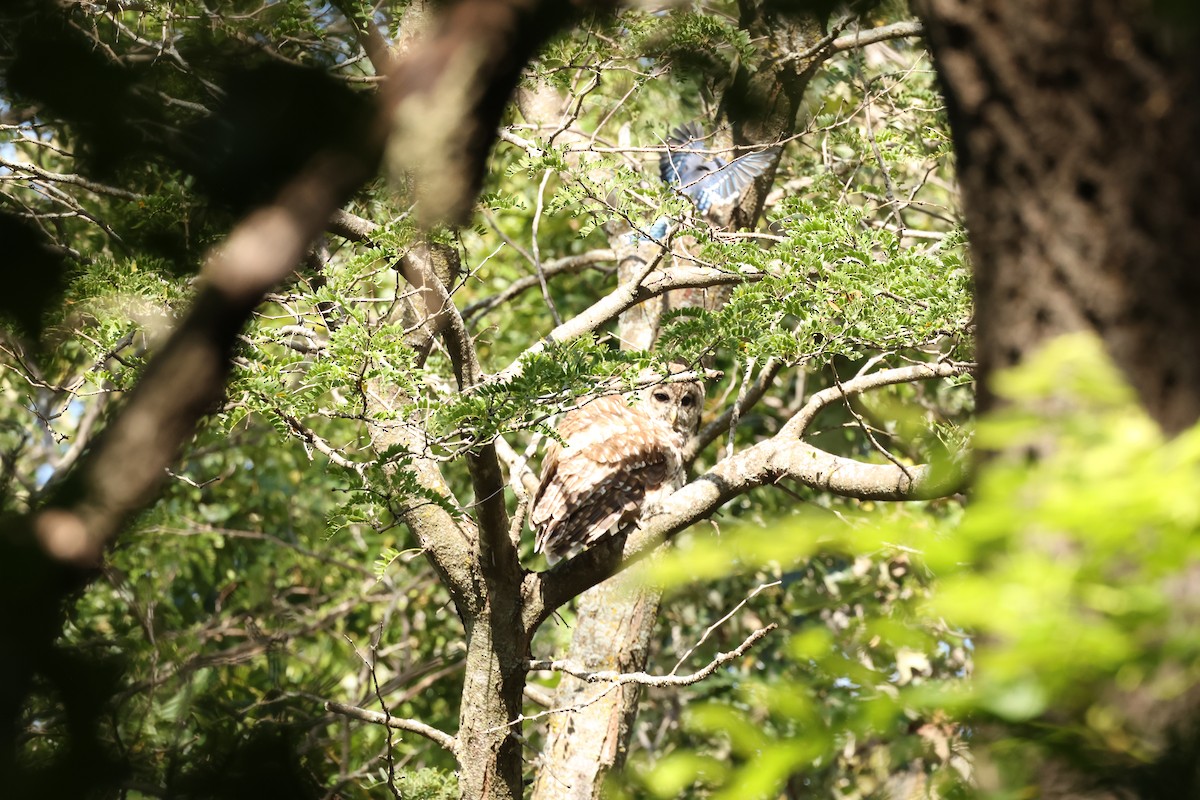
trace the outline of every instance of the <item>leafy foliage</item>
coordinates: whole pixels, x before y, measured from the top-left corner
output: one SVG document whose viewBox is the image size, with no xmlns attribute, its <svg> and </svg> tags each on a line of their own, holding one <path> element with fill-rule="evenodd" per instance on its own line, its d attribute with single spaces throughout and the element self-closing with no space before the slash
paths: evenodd
<svg viewBox="0 0 1200 800">
<path fill-rule="evenodd" d="M 1086 765 L 1099 778 L 1161 755 L 1169 745 L 1149 727 L 1186 690 L 1200 644 L 1194 628 L 1195 600 L 1180 589 L 1200 559 L 1196 536 L 1200 520 L 1188 489 L 1200 476 L 1197 428 L 1166 442 L 1093 337 L 1059 339 L 1026 367 L 1005 376 L 998 389 L 1015 403 L 979 423 L 979 444 L 1001 451 L 979 474 L 972 504 L 964 510 L 944 502 L 832 517 L 811 510 L 765 530 L 745 525 L 725 533 L 719 542 L 698 538 L 655 568 L 656 579 L 678 584 L 735 570 L 745 583 L 782 581 L 776 597 L 794 620 L 788 642 L 726 671 L 726 686 L 685 712 L 685 726 L 697 745 L 636 769 L 634 796 L 673 797 L 688 787 L 704 786 L 716 797 L 775 797 L 797 771 L 810 791 L 842 797 L 870 797 L 885 787 L 922 786 L 938 795 L 962 790 L 961 778 L 975 774 L 986 797 L 1031 790 L 1040 761 L 1052 752 Z M 992 768 L 973 770 L 957 718 L 969 718 L 971 729 L 1025 731 L 973 749 Z M 1022 443 L 1043 454 L 1031 464 Z"/>
<path fill-rule="evenodd" d="M 163 498 L 124 535 L 103 576 L 74 605 L 62 647 L 119 658 L 119 682 L 98 728 L 124 773 L 169 793 L 180 789 L 180 764 L 205 780 L 257 736 L 288 744 L 308 778 L 345 797 L 377 796 L 391 773 L 401 797 L 454 797 L 451 756 L 423 739 L 328 714 L 323 701 L 338 700 L 454 730 L 463 668 L 462 630 L 447 593 L 396 516 L 405 507 L 435 504 L 464 519 L 475 500 L 462 455 L 497 436 L 532 456 L 550 435 L 554 415 L 595 394 L 628 390 L 644 370 L 676 360 L 717 369 L 705 418 L 715 418 L 768 361 L 786 365 L 770 391 L 729 433 L 735 449 L 772 436 L 810 393 L 874 366 L 968 356 L 969 285 L 943 118 L 926 59 L 905 42 L 831 60 L 815 80 L 807 130 L 785 148 L 764 231 L 737 237 L 715 231 L 658 180 L 658 147 L 674 124 L 709 115 L 713 92 L 758 46 L 732 22 L 731 8 L 698 8 L 662 14 L 631 11 L 559 39 L 526 71 L 525 90 L 562 92 L 573 121 L 558 134 L 511 119 L 510 137 L 496 146 L 475 220 L 461 231 L 419 232 L 404 186 L 369 185 L 347 208 L 371 224 L 364 238 L 329 237 L 243 331 L 226 400 L 187 449 Z M 326 135 L 327 115 L 356 114 L 375 81 L 356 32 L 369 22 L 394 32 L 405 9 L 286 2 L 255 5 L 75 4 L 63 14 L 121 79 L 121 104 L 88 116 L 68 97 L 0 127 L 0 199 L 32 220 L 72 267 L 61 305 L 37 312 L 47 323 L 40 350 L 25 330 L 5 333 L 0 431 L 6 510 L 25 510 L 72 467 L 187 303 L 206 250 L 223 239 L 236 209 L 269 196 L 271 181 L 242 188 L 247 166 L 270 160 L 274 182 Z M 754 585 L 781 580 L 694 652 L 695 662 L 737 644 L 757 619 L 779 618 L 788 633 L 691 690 L 651 693 L 641 715 L 658 739 L 636 742 L 627 791 L 661 796 L 826 790 L 841 797 L 867 797 L 900 773 L 955 785 L 962 771 L 961 732 L 942 711 L 958 702 L 926 689 L 964 684 L 974 658 L 964 631 L 980 622 L 935 623 L 930 611 L 949 585 L 930 557 L 879 543 L 867 548 L 827 520 L 862 511 L 890 522 L 855 523 L 853 531 L 948 530 L 961 514 L 955 499 L 892 511 L 788 485 L 740 497 L 723 510 L 720 552 L 706 548 L 704 531 L 685 539 L 689 580 L 668 603 L 663 652 L 683 653 Z M 612 258 L 591 257 L 663 217 L 675 226 L 663 266 L 711 265 L 746 278 L 720 308 L 672 310 L 654 354 L 621 350 L 611 320 L 575 338 L 530 351 L 556 324 L 549 305 L 570 320 L 616 288 Z M 972 407 L 968 386 L 949 381 L 891 387 L 826 411 L 807 439 L 830 452 L 867 461 L 913 463 L 962 448 Z M 424 239 L 448 246 L 463 263 L 445 282 L 460 310 L 524 285 L 467 320 L 484 371 L 510 374 L 461 393 L 448 354 L 428 338 L 398 265 Z M 69 751 L 70 722 L 49 692 L 28 710 L 30 762 L 49 765 Z M 321 97 L 262 134 L 254 120 L 305 93 L 299 65 L 319 70 Z M 84 146 L 108 114 L 120 124 L 104 160 Z M 425 458 L 442 469 L 444 490 L 422 484 L 413 465 Z M 547 628 L 533 647 L 559 652 L 566 628 Z M 569 256 L 586 259 L 579 267 L 529 280 Z M 247 78 L 237 65 L 290 62 Z M 821 523 L 795 517 L 797 505 L 820 509 Z M 528 725 L 527 746 L 536 751 L 544 732 Z M 768 535 L 729 532 L 769 523 Z M 718 458 L 715 448 L 699 456 L 697 470 Z"/>
</svg>

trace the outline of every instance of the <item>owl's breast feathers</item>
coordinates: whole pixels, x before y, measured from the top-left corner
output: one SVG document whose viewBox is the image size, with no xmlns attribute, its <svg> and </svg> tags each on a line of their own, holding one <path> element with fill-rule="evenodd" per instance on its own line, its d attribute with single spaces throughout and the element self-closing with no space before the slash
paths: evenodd
<svg viewBox="0 0 1200 800">
<path fill-rule="evenodd" d="M 544 461 L 542 478 L 529 518 L 536 533 L 535 546 L 551 564 L 573 555 L 608 534 L 622 529 L 639 520 L 647 495 L 664 488 L 673 490 L 682 474 L 682 437 L 662 422 L 631 410 L 623 397 L 608 396 L 568 413 L 557 430 L 567 445 L 553 444 Z"/>
</svg>

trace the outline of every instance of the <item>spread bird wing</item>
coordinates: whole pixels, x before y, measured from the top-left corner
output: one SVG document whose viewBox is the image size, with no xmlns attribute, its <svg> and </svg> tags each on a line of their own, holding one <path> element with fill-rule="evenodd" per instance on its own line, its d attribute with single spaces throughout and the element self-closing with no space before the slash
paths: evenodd
<svg viewBox="0 0 1200 800">
<path fill-rule="evenodd" d="M 747 154 L 728 162 L 718 157 L 708 158 L 704 153 L 705 146 L 698 144 L 706 135 L 703 128 L 694 122 L 674 128 L 667 141 L 668 149 L 660 158 L 660 176 L 663 181 L 678 188 L 691 198 L 701 212 L 707 212 L 711 206 L 727 204 L 737 199 L 759 175 L 763 174 L 774 162 L 778 154 L 777 148 Z"/>
<path fill-rule="evenodd" d="M 754 179 L 763 174 L 775 161 L 777 154 L 775 149 L 748 153 L 728 163 L 718 161 L 715 168 L 702 176 L 691 186 L 684 187 L 683 191 L 692 197 L 701 212 L 705 212 L 713 205 L 725 204 L 737 199 L 750 186 Z"/>
</svg>

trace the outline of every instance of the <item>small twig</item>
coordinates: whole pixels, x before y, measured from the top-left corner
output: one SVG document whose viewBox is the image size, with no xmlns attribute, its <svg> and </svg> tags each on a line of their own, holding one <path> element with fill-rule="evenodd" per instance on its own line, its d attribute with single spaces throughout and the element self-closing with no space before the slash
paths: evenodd
<svg viewBox="0 0 1200 800">
<path fill-rule="evenodd" d="M 735 607 L 709 627 L 695 644 L 685 652 L 671 670 L 669 674 L 674 675 L 683 664 L 709 637 L 713 632 L 731 618 L 752 599 L 764 590 L 781 585 L 781 581 L 774 581 L 760 585 L 739 602 Z"/>
<path fill-rule="evenodd" d="M 747 360 L 745 372 L 739 390 L 738 396 L 733 408 L 733 412 L 730 416 L 728 428 L 728 435 L 726 447 L 726 457 L 732 457 L 734 450 L 734 442 L 736 429 L 750 388 L 753 372 L 757 359 L 751 355 Z"/>
<path fill-rule="evenodd" d="M 376 667 L 378 656 L 378 643 L 383 634 L 384 620 L 381 619 L 378 629 L 378 635 L 371 644 L 370 649 L 371 658 L 368 662 L 364 657 L 364 662 L 368 668 L 372 686 L 375 695 L 386 719 L 390 718 L 390 711 L 381 691 L 378 679 Z M 385 752 L 388 771 L 388 788 L 397 800 L 403 800 L 395 784 L 395 766 L 394 745 L 391 726 L 386 726 L 386 732 L 387 746 Z"/>
<path fill-rule="evenodd" d="M 835 386 L 842 391 L 845 407 L 856 422 L 858 427 L 878 452 L 895 465 L 911 482 L 913 478 L 908 466 L 904 465 L 877 440 L 871 428 L 850 402 L 850 396 L 846 394 L 842 383 L 835 373 L 834 378 Z"/>
<path fill-rule="evenodd" d="M 784 365 L 784 360 L 772 357 L 765 364 L 752 386 L 747 389 L 744 396 L 740 393 L 735 405 L 725 410 L 721 415 L 704 426 L 696 438 L 685 450 L 685 460 L 690 462 L 710 443 L 716 439 L 723 431 L 729 430 L 731 421 L 735 415 L 739 417 L 756 404 L 764 395 Z"/>
<path fill-rule="evenodd" d="M 686 675 L 669 674 L 662 676 L 653 676 L 644 672 L 624 673 L 610 670 L 596 671 L 589 671 L 564 661 L 533 660 L 529 662 L 529 670 L 547 670 L 564 672 L 588 683 L 606 682 L 618 685 L 633 683 L 648 686 L 659 687 L 692 685 L 710 676 L 723 665 L 742 656 L 756 643 L 777 627 L 777 623 L 772 623 L 753 632 L 734 650 L 718 654 L 709 664 L 697 671 Z"/>
<path fill-rule="evenodd" d="M 891 213 L 900 229 L 904 229 L 906 225 L 901 214 L 901 206 L 896 197 L 896 191 L 889 171 L 875 137 L 873 127 L 874 122 L 871 111 L 871 99 L 869 87 L 864 87 L 865 100 L 864 105 L 865 123 L 864 128 L 873 153 L 882 175 L 884 181 L 886 197 L 891 208 Z"/>
<path fill-rule="evenodd" d="M 539 275 L 526 276 L 513 282 L 501 292 L 467 305 L 462 312 L 463 320 L 468 321 L 491 310 L 527 290 L 539 284 L 539 278 L 543 276 L 547 278 L 562 272 L 577 271 L 596 264 L 615 260 L 615 253 L 610 249 L 600 249 L 581 254 L 568 256 L 543 263 Z"/>
<path fill-rule="evenodd" d="M 307 445 L 326 456 L 332 463 L 355 472 L 361 475 L 366 468 L 366 464 L 352 461 L 346 458 L 321 437 L 294 417 L 281 409 L 275 408 L 276 412 L 294 433 Z"/>
<path fill-rule="evenodd" d="M 556 327 L 562 324 L 562 319 L 550 294 L 540 254 L 538 234 L 541 219 L 544 207 L 544 196 L 546 187 L 552 174 L 552 170 L 546 169 L 538 189 L 535 212 L 531 227 L 531 239 L 533 262 L 536 273 L 543 297 L 550 311 Z"/>
<path fill-rule="evenodd" d="M 605 687 L 594 697 L 573 705 L 554 708 L 547 708 L 543 711 L 530 715 L 521 714 L 516 718 L 502 725 L 488 729 L 485 733 L 490 733 L 508 727 L 514 727 L 529 721 L 533 721 L 559 713 L 574 713 L 582 710 L 598 702 L 619 688 L 620 684 L 614 683 Z"/>
<path fill-rule="evenodd" d="M 177 473 L 168 467 L 165 472 L 172 478 L 180 481 L 194 488 L 202 489 L 222 479 L 224 475 L 219 475 L 201 482 L 196 481 L 184 475 Z"/>
</svg>

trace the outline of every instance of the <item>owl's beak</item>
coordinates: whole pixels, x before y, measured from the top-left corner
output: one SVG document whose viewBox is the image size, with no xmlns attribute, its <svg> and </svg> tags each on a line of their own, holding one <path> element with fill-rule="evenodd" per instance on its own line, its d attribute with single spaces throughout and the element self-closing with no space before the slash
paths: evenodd
<svg viewBox="0 0 1200 800">
<path fill-rule="evenodd" d="M 670 423 L 673 428 L 677 420 L 678 414 L 678 406 L 672 406 L 670 413 Z"/>
</svg>

